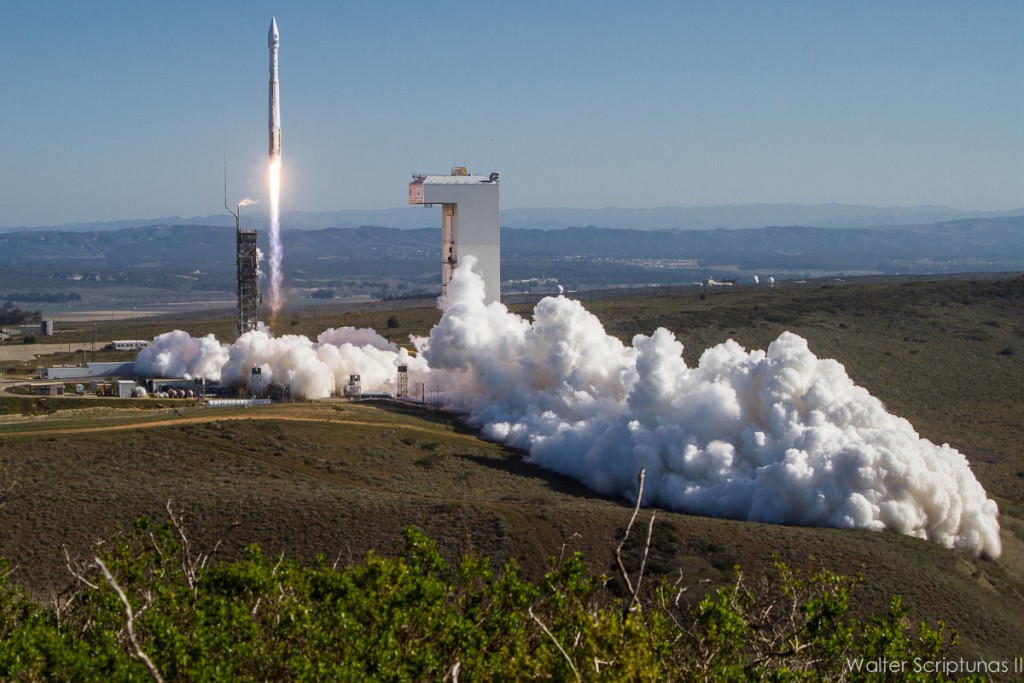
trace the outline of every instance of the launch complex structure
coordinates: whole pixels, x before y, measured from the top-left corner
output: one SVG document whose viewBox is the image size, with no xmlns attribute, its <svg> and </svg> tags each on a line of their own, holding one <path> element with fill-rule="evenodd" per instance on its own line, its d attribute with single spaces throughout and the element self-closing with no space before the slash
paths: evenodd
<svg viewBox="0 0 1024 683">
<path fill-rule="evenodd" d="M 460 258 L 472 255 L 476 258 L 477 271 L 483 277 L 485 289 L 485 303 L 500 301 L 500 238 L 498 173 L 493 172 L 486 176 L 470 174 L 464 166 L 455 166 L 449 175 L 433 175 L 415 174 L 408 188 L 408 203 L 427 206 L 442 204 L 442 304 L 446 306 L 448 285 Z M 262 300 L 259 288 L 259 255 L 257 247 L 257 231 L 240 227 L 240 204 L 234 212 L 228 205 L 226 171 L 225 166 L 225 208 L 234 216 L 236 225 L 237 311 L 236 323 L 238 336 L 257 329 Z M 278 70 L 279 31 L 274 17 L 268 33 L 269 69 L 268 105 L 269 157 L 271 169 L 271 275 L 274 270 L 276 203 L 274 177 L 275 168 L 279 173 L 281 158 L 281 127 Z M 276 308 L 278 301 L 274 281 L 270 290 L 271 305 Z"/>
<path fill-rule="evenodd" d="M 409 187 L 408 202 L 412 205 L 442 204 L 442 301 L 446 301 L 448 284 L 461 256 L 473 255 L 477 261 L 477 269 L 485 283 L 485 303 L 500 301 L 500 234 L 499 211 L 499 173 L 493 172 L 488 176 L 470 175 L 464 165 L 453 168 L 450 175 L 432 175 L 414 174 Z"/>
<path fill-rule="evenodd" d="M 240 224 L 240 206 L 233 212 L 227 204 L 226 171 L 225 172 L 225 208 L 234 216 L 236 224 L 236 261 L 237 299 L 236 330 L 238 336 L 257 329 L 259 320 L 260 306 L 262 301 L 259 289 L 259 257 L 257 245 L 257 231 L 253 229 L 241 229 Z M 270 54 L 268 103 L 269 107 L 269 154 L 271 164 L 280 164 L 281 152 L 281 140 L 280 109 L 278 91 L 278 58 L 279 34 L 275 17 L 272 21 L 268 34 L 268 49 Z"/>
<path fill-rule="evenodd" d="M 256 229 L 241 229 L 236 221 L 236 247 L 238 300 L 237 307 L 237 332 L 239 336 L 247 332 L 257 330 L 261 297 L 258 286 L 258 266 L 257 233 Z"/>
<path fill-rule="evenodd" d="M 238 336 L 257 329 L 261 302 L 258 279 L 259 273 L 259 263 L 257 241 L 257 231 L 253 229 L 241 229 L 240 224 L 240 205 L 233 212 L 227 203 L 226 176 L 225 171 L 225 208 L 235 217 L 236 235 L 236 269 L 237 291 L 236 331 Z"/>
</svg>

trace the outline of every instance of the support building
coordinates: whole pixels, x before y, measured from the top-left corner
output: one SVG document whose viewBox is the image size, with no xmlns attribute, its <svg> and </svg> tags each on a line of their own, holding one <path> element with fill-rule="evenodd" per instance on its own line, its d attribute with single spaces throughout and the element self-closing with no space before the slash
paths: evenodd
<svg viewBox="0 0 1024 683">
<path fill-rule="evenodd" d="M 414 175 L 409 187 L 409 204 L 425 205 L 442 204 L 442 296 L 446 297 L 448 283 L 460 257 L 473 254 L 477 260 L 477 271 L 483 278 L 485 285 L 485 303 L 500 301 L 500 239 L 498 173 L 492 173 L 488 176 L 469 175 L 465 167 L 455 167 L 450 175 Z"/>
</svg>

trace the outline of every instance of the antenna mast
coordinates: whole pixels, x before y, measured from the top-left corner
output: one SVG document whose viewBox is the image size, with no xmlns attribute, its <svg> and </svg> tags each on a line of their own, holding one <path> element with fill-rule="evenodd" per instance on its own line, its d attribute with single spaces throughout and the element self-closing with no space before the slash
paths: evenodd
<svg viewBox="0 0 1024 683">
<path fill-rule="evenodd" d="M 226 156 L 225 154 L 224 169 L 224 205 L 226 210 L 235 218 L 236 224 L 236 232 L 240 230 L 240 205 L 236 206 L 236 211 L 232 211 L 229 206 L 227 200 L 227 183 L 226 160 Z"/>
</svg>

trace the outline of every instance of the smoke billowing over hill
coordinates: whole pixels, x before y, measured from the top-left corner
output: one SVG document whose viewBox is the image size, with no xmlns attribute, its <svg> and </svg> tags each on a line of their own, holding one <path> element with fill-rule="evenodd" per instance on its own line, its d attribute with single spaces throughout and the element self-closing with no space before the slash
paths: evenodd
<svg viewBox="0 0 1024 683">
<path fill-rule="evenodd" d="M 231 346 L 174 332 L 159 336 L 138 358 L 139 370 L 161 374 L 211 377 L 242 384 L 250 367 L 261 367 L 264 382 L 278 381 L 309 397 L 326 396 L 339 389 L 350 373 L 361 374 L 364 388 L 391 389 L 399 363 L 409 366 L 409 383 L 422 382 L 439 389 L 448 408 L 460 412 L 486 436 L 527 451 L 533 463 L 575 477 L 597 492 L 630 497 L 639 467 L 648 469 L 644 503 L 695 514 L 787 524 L 895 531 L 977 555 L 998 556 L 1001 551 L 997 507 L 974 476 L 963 453 L 921 438 L 907 421 L 888 413 L 880 402 L 850 380 L 840 362 L 816 358 L 802 338 L 785 332 L 765 350 L 747 351 L 731 340 L 706 350 L 696 367 L 687 367 L 676 335 L 664 329 L 634 337 L 630 346 L 605 333 L 602 323 L 578 302 L 558 296 L 541 300 L 531 322 L 509 312 L 501 303 L 483 304 L 483 284 L 468 258 L 463 260 L 450 286 L 446 312 L 427 338 L 416 339 L 417 355 L 398 349 L 372 331 L 346 328 L 324 332 L 315 342 L 303 336 L 273 337 L 264 330 L 245 334 Z"/>
</svg>

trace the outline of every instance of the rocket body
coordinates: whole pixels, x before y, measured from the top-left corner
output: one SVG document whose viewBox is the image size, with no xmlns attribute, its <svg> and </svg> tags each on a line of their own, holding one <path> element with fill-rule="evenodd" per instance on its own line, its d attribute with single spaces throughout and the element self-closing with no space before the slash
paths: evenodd
<svg viewBox="0 0 1024 683">
<path fill-rule="evenodd" d="M 269 159 L 271 163 L 279 162 L 281 157 L 281 131 L 278 74 L 278 58 L 279 36 L 276 20 L 274 17 L 268 35 L 268 47 L 270 55 L 269 70 Z"/>
</svg>

